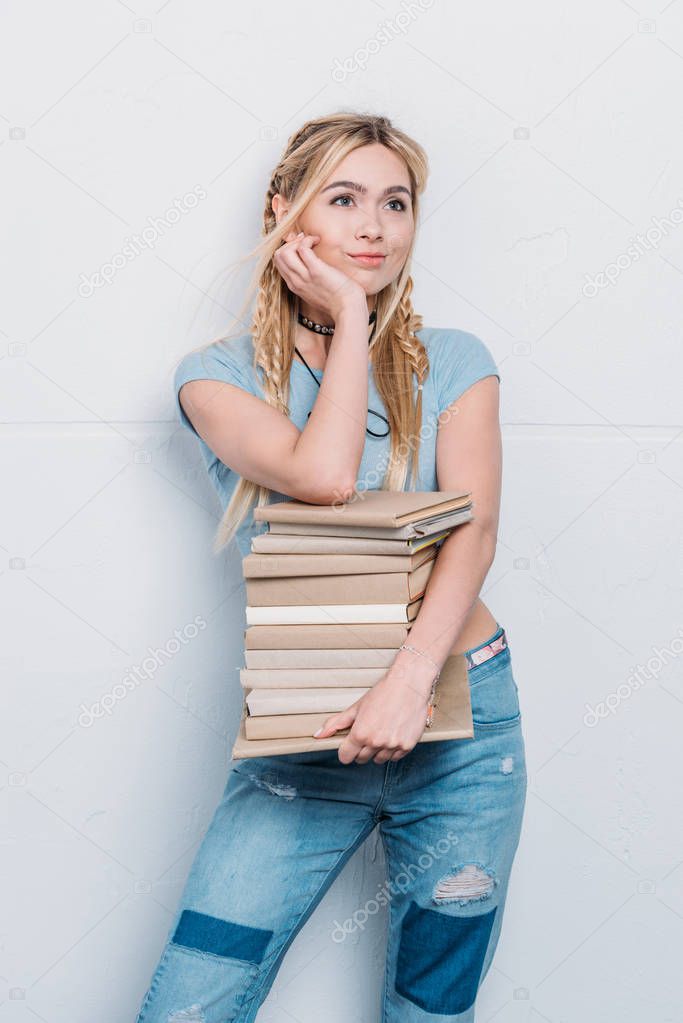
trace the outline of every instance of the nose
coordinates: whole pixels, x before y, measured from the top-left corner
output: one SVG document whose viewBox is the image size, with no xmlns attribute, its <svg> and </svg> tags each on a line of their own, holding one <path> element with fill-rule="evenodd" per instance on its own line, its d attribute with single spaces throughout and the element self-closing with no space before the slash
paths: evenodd
<svg viewBox="0 0 683 1023">
<path fill-rule="evenodd" d="M 379 225 L 368 222 L 364 226 L 364 227 L 357 232 L 357 237 L 360 239 L 369 239 L 376 240 L 382 237 L 381 229 Z"/>
<path fill-rule="evenodd" d="M 377 239 L 382 237 L 381 225 L 374 218 L 366 217 L 356 232 L 356 237 L 359 238 Z"/>
</svg>

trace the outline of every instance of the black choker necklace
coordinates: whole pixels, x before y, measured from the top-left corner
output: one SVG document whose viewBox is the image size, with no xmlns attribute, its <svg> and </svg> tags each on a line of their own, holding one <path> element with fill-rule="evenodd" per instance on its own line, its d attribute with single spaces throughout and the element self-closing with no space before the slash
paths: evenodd
<svg viewBox="0 0 683 1023">
<path fill-rule="evenodd" d="M 298 313 L 298 323 L 315 332 L 326 335 L 334 335 L 334 327 L 317 323 L 305 317 L 302 313 Z M 374 309 L 370 314 L 368 324 L 376 322 L 376 312 Z M 374 329 L 372 333 L 374 334 Z"/>
<path fill-rule="evenodd" d="M 334 333 L 334 327 L 329 327 L 324 325 L 318 324 L 299 313 L 298 318 L 299 323 L 317 333 L 330 335 Z M 380 418 L 386 424 L 387 428 L 384 433 L 378 433 L 366 427 L 366 433 L 374 437 L 381 438 L 388 436 L 390 432 L 390 425 L 388 419 L 382 414 L 368 408 L 368 413 Z M 319 387 L 319 382 L 296 346 L 295 351 Z M 370 344 L 375 331 L 376 321 L 376 312 L 374 309 L 370 314 L 368 323 L 374 324 L 369 340 Z M 311 411 L 308 415 L 310 418 Z"/>
</svg>

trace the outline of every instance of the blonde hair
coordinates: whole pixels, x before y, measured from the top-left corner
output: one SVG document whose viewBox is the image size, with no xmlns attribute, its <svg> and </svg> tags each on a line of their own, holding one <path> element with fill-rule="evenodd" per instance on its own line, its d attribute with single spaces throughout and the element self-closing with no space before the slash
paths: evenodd
<svg viewBox="0 0 683 1023">
<path fill-rule="evenodd" d="M 289 378 L 294 352 L 299 297 L 290 291 L 272 258 L 302 212 L 341 160 L 358 147 L 378 142 L 405 160 L 411 182 L 413 217 L 417 225 L 419 196 L 424 190 L 428 173 L 427 154 L 417 142 L 393 126 L 387 117 L 351 112 L 338 112 L 306 122 L 288 141 L 280 162 L 274 170 L 265 197 L 262 232 L 264 238 L 246 258 L 257 257 L 257 263 L 241 314 L 257 289 L 250 331 L 254 350 L 253 367 L 263 370 L 263 400 L 288 416 Z M 369 347 L 375 384 L 386 408 L 391 432 L 391 452 L 381 490 L 405 490 L 410 450 L 412 450 L 411 489 L 415 488 L 419 455 L 419 431 L 422 415 L 422 389 L 421 385 L 413 402 L 412 373 L 422 386 L 429 372 L 427 352 L 415 332 L 422 328 L 422 318 L 415 313 L 410 297 L 413 289 L 410 267 L 414 237 L 400 275 L 377 294 L 375 334 Z M 251 507 L 268 504 L 272 490 L 241 477 L 224 512 L 214 538 L 213 552 L 217 554 L 232 540 Z M 279 192 L 290 205 L 287 216 L 278 225 L 271 200 Z"/>
</svg>

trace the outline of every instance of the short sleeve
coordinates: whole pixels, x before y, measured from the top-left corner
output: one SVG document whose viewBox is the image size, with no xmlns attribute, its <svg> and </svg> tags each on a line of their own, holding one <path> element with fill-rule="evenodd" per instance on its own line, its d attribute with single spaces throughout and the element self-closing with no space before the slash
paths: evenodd
<svg viewBox="0 0 683 1023">
<path fill-rule="evenodd" d="M 247 381 L 247 375 L 235 356 L 224 343 L 216 342 L 200 350 L 189 352 L 177 366 L 174 376 L 174 393 L 177 412 L 181 423 L 199 437 L 199 435 L 182 407 L 179 398 L 179 391 L 184 384 L 192 380 L 201 379 L 211 379 L 239 386 L 253 393 Z"/>
<path fill-rule="evenodd" d="M 454 329 L 441 331 L 430 354 L 430 369 L 434 373 L 438 399 L 438 414 L 440 414 L 475 382 L 489 375 L 495 375 L 500 382 L 500 373 L 489 349 L 479 337 L 469 332 Z"/>
</svg>

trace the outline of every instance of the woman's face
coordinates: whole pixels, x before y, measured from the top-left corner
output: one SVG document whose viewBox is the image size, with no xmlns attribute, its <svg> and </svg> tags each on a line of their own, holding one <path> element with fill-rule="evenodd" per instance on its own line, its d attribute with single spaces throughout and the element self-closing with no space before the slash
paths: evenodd
<svg viewBox="0 0 683 1023">
<path fill-rule="evenodd" d="M 406 165 L 400 157 L 383 145 L 374 143 L 356 149 L 342 160 L 298 218 L 298 228 L 307 234 L 321 236 L 314 249 L 318 257 L 344 272 L 364 288 L 366 295 L 375 295 L 398 276 L 405 262 L 414 234 L 415 227 L 412 209 L 411 184 Z M 383 258 L 365 262 L 353 257 L 369 253 L 379 253 Z"/>
</svg>

